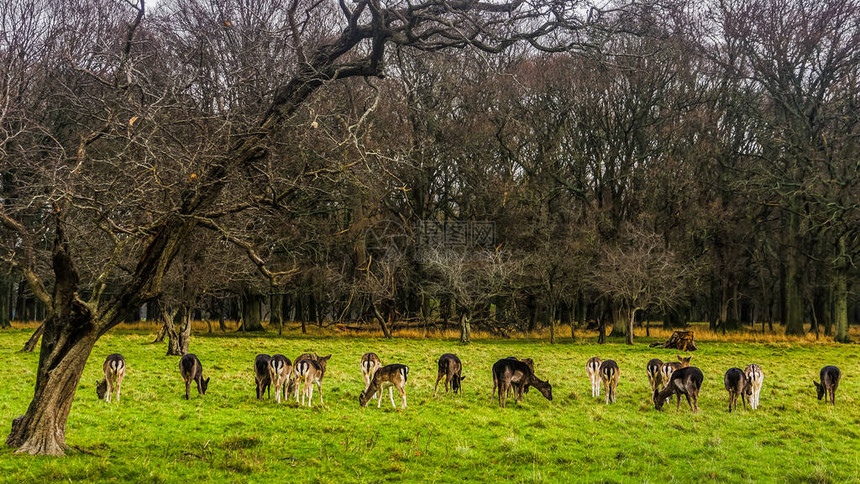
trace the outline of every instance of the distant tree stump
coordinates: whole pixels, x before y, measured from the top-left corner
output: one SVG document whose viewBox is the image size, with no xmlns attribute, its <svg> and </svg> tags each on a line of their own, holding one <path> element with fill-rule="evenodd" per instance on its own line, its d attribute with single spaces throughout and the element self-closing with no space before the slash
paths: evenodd
<svg viewBox="0 0 860 484">
<path fill-rule="evenodd" d="M 675 349 L 682 351 L 694 351 L 698 349 L 694 341 L 694 331 L 675 331 L 665 343 L 660 343 L 656 342 L 651 344 L 650 347 L 659 347 Z"/>
</svg>

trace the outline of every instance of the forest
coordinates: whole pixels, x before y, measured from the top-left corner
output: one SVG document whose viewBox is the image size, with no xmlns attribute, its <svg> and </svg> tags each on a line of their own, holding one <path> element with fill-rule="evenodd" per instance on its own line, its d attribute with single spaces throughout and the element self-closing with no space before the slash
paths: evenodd
<svg viewBox="0 0 860 484">
<path fill-rule="evenodd" d="M 860 0 L 609 1 L 339 0 L 160 0 L 0 0 L 0 328 L 14 320 L 42 322 L 27 345 L 31 352 L 42 338 L 35 394 L 26 414 L 14 420 L 7 444 L 33 454 L 62 454 L 66 419 L 84 366 L 97 340 L 117 324 L 143 318 L 158 322 L 173 354 L 187 354 L 193 319 L 241 320 L 241 331 L 283 331 L 284 324 L 377 328 L 388 339 L 400 328 L 458 328 L 461 343 L 469 343 L 473 327 L 504 337 L 548 327 L 551 341 L 585 327 L 634 342 L 634 326 L 652 320 L 669 329 L 704 321 L 714 331 L 758 330 L 847 342 L 850 325 L 860 322 L 856 260 L 860 243 Z"/>
</svg>

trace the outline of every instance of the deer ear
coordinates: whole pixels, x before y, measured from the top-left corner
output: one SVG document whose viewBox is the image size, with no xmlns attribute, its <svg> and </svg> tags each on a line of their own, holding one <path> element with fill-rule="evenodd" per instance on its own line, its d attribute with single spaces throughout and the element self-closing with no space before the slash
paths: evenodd
<svg viewBox="0 0 860 484">
<path fill-rule="evenodd" d="M 326 356 L 320 359 L 325 360 L 326 360 L 326 361 L 330 359 L 332 355 L 333 354 L 330 354 Z"/>
<path fill-rule="evenodd" d="M 460 379 L 460 381 L 462 381 L 466 379 L 466 376 L 461 376 Z"/>
</svg>

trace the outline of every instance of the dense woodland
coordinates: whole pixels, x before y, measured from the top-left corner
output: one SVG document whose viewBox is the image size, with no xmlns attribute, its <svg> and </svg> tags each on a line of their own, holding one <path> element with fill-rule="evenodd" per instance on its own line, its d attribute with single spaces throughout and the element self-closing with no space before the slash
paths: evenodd
<svg viewBox="0 0 860 484">
<path fill-rule="evenodd" d="M 36 394 L 27 414 L 16 420 L 7 442 L 31 453 L 62 453 L 65 420 L 83 364 L 97 338 L 122 321 L 162 319 L 174 354 L 187 352 L 191 318 L 241 319 L 243 330 L 279 330 L 287 320 L 311 324 L 377 325 L 389 338 L 399 325 L 459 325 L 463 343 L 477 326 L 503 335 L 550 326 L 553 341 L 563 328 L 592 327 L 633 341 L 632 327 L 645 317 L 671 327 L 701 320 L 727 332 L 748 325 L 799 334 L 809 331 L 847 342 L 849 324 L 860 320 L 856 261 L 860 245 L 860 1 L 740 0 L 601 4 L 545 0 L 530 2 L 327 0 L 164 0 L 156 6 L 117 0 L 0 0 L 0 326 L 12 318 L 45 320 Z"/>
</svg>

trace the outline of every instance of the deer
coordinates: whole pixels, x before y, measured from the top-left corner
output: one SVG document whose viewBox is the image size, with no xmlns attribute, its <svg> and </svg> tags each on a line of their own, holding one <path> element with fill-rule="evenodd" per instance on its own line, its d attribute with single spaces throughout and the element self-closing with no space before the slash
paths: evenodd
<svg viewBox="0 0 860 484">
<path fill-rule="evenodd" d="M 699 368 L 693 367 L 683 367 L 673 372 L 665 388 L 659 391 L 655 391 L 653 395 L 653 402 L 657 410 L 661 410 L 665 402 L 673 395 L 677 397 L 676 409 L 680 408 L 680 395 L 685 395 L 691 408 L 695 414 L 698 410 L 698 396 L 703 380 L 703 374 Z"/>
<path fill-rule="evenodd" d="M 288 398 L 288 383 L 292 369 L 292 364 L 288 358 L 281 354 L 276 354 L 269 359 L 268 369 L 270 381 L 276 392 L 276 399 L 277 403 L 281 403 L 281 394 L 284 393 L 284 399 Z"/>
<path fill-rule="evenodd" d="M 116 393 L 116 402 L 119 404 L 121 384 L 124 377 L 126 367 L 124 357 L 120 354 L 111 354 L 107 356 L 103 366 L 104 379 L 96 382 L 96 388 L 98 399 L 105 399 L 107 403 L 111 403 L 111 397 L 114 392 Z"/>
<path fill-rule="evenodd" d="M 650 360 L 649 360 L 646 366 L 646 371 L 651 389 L 652 395 L 655 390 L 662 389 L 663 385 L 663 377 L 662 373 L 663 363 L 660 359 L 655 358 Z"/>
<path fill-rule="evenodd" d="M 683 357 L 676 355 L 679 362 L 665 362 L 661 369 L 661 377 L 664 387 L 668 384 L 674 371 L 676 371 L 681 368 L 689 367 L 690 363 L 691 357 Z"/>
<path fill-rule="evenodd" d="M 318 361 L 318 356 L 314 353 L 303 353 L 296 358 L 293 362 L 292 368 L 292 372 L 289 377 L 287 394 L 294 394 L 297 405 L 299 402 L 299 390 L 300 392 L 301 379 L 298 373 L 298 366 L 301 361 L 306 360 Z"/>
<path fill-rule="evenodd" d="M 257 400 L 261 400 L 266 391 L 269 390 L 269 397 L 271 398 L 270 390 L 271 384 L 271 379 L 269 371 L 269 364 L 271 360 L 271 356 L 267 354 L 258 354 L 255 359 L 254 364 L 256 391 Z"/>
<path fill-rule="evenodd" d="M 185 395 L 187 401 L 189 398 L 191 380 L 196 382 L 199 395 L 205 395 L 210 378 L 203 380 L 203 368 L 201 363 L 197 356 L 189 353 L 181 357 L 179 364 L 180 373 L 185 383 L 186 390 Z"/>
<path fill-rule="evenodd" d="M 377 354 L 372 352 L 368 352 L 361 357 L 360 366 L 365 383 L 365 388 L 369 387 L 371 381 L 375 372 L 383 366 L 381 361 Z"/>
<path fill-rule="evenodd" d="M 747 388 L 747 394 L 749 398 L 751 408 L 754 410 L 758 409 L 761 389 L 763 384 L 764 374 L 760 366 L 756 364 L 751 364 L 746 366 L 744 372 L 747 378 L 749 384 Z"/>
<path fill-rule="evenodd" d="M 325 373 L 327 362 L 332 355 L 330 354 L 324 357 L 317 356 L 317 360 L 303 359 L 298 361 L 294 366 L 294 373 L 298 375 L 297 388 L 300 382 L 302 386 L 302 400 L 301 405 L 304 405 L 306 396 L 308 399 L 308 406 L 312 407 L 313 385 L 316 383 L 319 393 L 320 404 L 324 404 L 321 383 Z"/>
<path fill-rule="evenodd" d="M 599 371 L 602 360 L 598 357 L 591 357 L 587 362 L 586 367 L 588 378 L 591 383 L 592 393 L 592 397 L 600 397 L 600 378 Z"/>
<path fill-rule="evenodd" d="M 499 394 L 499 405 L 504 408 L 506 405 L 507 391 L 514 390 L 516 401 L 522 401 L 523 395 L 526 385 L 535 386 L 547 400 L 552 401 L 552 387 L 548 380 L 544 381 L 536 377 L 531 366 L 527 362 L 509 358 L 496 361 L 492 368 L 494 382 L 497 382 Z"/>
<path fill-rule="evenodd" d="M 819 383 L 814 380 L 813 381 L 817 391 L 817 397 L 820 401 L 824 397 L 826 402 L 828 396 L 831 405 L 835 407 L 835 395 L 841 376 L 841 371 L 835 366 L 829 365 L 822 368 L 820 372 L 820 377 L 821 383 Z"/>
<path fill-rule="evenodd" d="M 726 371 L 724 378 L 724 386 L 729 395 L 729 412 L 732 412 L 736 407 L 738 396 L 741 398 L 744 408 L 746 408 L 746 395 L 748 395 L 749 381 L 745 373 L 738 368 L 733 367 Z"/>
<path fill-rule="evenodd" d="M 436 396 L 439 383 L 442 378 L 445 378 L 445 391 L 448 392 L 450 383 L 452 391 L 456 394 L 462 395 L 462 388 L 461 383 L 465 378 L 462 374 L 462 364 L 460 359 L 454 354 L 447 353 L 440 356 L 438 363 L 437 379 L 434 388 L 433 396 Z"/>
<path fill-rule="evenodd" d="M 368 387 L 359 394 L 359 403 L 361 407 L 366 407 L 368 402 L 374 395 L 378 395 L 378 408 L 381 408 L 381 401 L 383 397 L 384 389 L 388 387 L 392 406 L 396 409 L 396 404 L 393 397 L 393 389 L 396 388 L 399 392 L 401 396 L 401 410 L 407 408 L 406 387 L 409 370 L 408 366 L 401 364 L 389 364 L 378 369 L 375 373 Z"/>
<path fill-rule="evenodd" d="M 617 388 L 620 377 L 620 369 L 614 360 L 607 360 L 602 362 L 599 371 L 599 375 L 605 387 L 606 396 L 605 397 L 606 404 L 615 403 L 617 400 Z"/>
<path fill-rule="evenodd" d="M 525 358 L 521 360 L 513 356 L 505 357 L 506 360 L 521 361 L 529 366 L 532 372 L 534 372 L 534 361 L 530 358 Z M 497 389 L 499 388 L 499 381 L 497 380 L 495 372 L 493 374 L 493 392 L 491 397 L 491 401 L 495 399 Z M 529 389 L 528 383 L 523 383 L 522 386 L 523 386 L 522 390 L 524 393 L 528 393 Z M 515 388 L 511 387 L 508 390 L 508 395 L 506 396 L 511 396 Z"/>
</svg>

